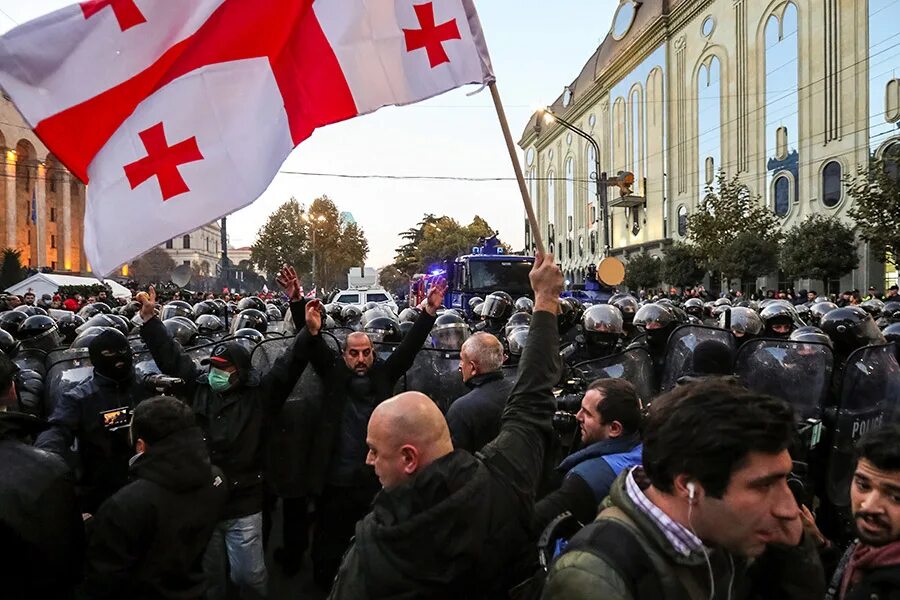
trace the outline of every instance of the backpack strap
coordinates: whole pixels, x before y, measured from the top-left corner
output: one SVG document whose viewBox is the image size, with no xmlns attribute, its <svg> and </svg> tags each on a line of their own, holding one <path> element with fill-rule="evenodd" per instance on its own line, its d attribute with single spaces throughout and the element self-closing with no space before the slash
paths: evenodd
<svg viewBox="0 0 900 600">
<path fill-rule="evenodd" d="M 663 592 L 653 563 L 635 535 L 636 524 L 625 513 L 616 507 L 611 507 L 605 509 L 594 523 L 586 527 L 573 537 L 566 549 L 566 553 L 576 550 L 587 552 L 601 559 L 611 567 L 626 584 L 632 597 L 636 599 L 645 598 L 663 598 Z"/>
</svg>

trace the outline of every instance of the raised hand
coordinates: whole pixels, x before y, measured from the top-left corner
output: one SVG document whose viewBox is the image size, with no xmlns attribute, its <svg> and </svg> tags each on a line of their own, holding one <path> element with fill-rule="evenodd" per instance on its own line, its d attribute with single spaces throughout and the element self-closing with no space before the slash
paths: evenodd
<svg viewBox="0 0 900 600">
<path fill-rule="evenodd" d="M 157 306 L 156 302 L 157 298 L 155 287 L 151 285 L 148 290 L 148 292 L 142 292 L 138 293 L 135 299 L 141 303 L 140 317 L 146 322 L 154 316 Z"/>
<path fill-rule="evenodd" d="M 546 310 L 556 313 L 558 309 L 559 297 L 564 288 L 564 281 L 562 273 L 556 264 L 552 254 L 538 254 L 535 258 L 535 262 L 529 276 L 532 288 L 535 293 L 535 305 L 534 310 Z"/>
<path fill-rule="evenodd" d="M 316 335 L 320 332 L 322 324 L 322 315 L 321 310 L 322 304 L 320 300 L 316 299 L 317 300 L 310 300 L 306 305 L 305 310 L 306 328 L 311 335 Z"/>
<path fill-rule="evenodd" d="M 425 304 L 424 308 L 430 316 L 435 316 L 438 309 L 442 306 L 445 294 L 448 287 L 445 278 L 439 278 L 434 283 L 429 290 L 424 303 Z"/>
<path fill-rule="evenodd" d="M 297 301 L 302 299 L 299 281 L 295 269 L 285 263 L 276 278 L 276 282 L 284 289 L 291 301 Z"/>
</svg>

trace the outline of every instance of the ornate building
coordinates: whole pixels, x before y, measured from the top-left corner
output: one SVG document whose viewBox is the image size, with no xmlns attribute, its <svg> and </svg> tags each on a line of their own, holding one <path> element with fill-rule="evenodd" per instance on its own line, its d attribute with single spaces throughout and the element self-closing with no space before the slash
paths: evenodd
<svg viewBox="0 0 900 600">
<path fill-rule="evenodd" d="M 787 229 L 815 212 L 846 219 L 850 204 L 841 180 L 874 157 L 900 157 L 900 7 L 895 0 L 772 0 L 758 3 L 747 0 L 621 0 L 608 34 L 577 77 L 550 106 L 552 111 L 591 135 L 600 145 L 600 172 L 632 171 L 636 178 L 634 193 L 645 200 L 635 206 L 610 206 L 610 253 L 623 258 L 645 249 L 658 256 L 670 242 L 686 239 L 688 215 L 700 209 L 708 186 L 715 186 L 717 172 L 739 176 L 747 191 L 774 212 Z M 546 124 L 537 113 L 529 122 L 519 143 L 525 152 L 525 168 L 545 242 L 552 246 L 569 279 L 579 282 L 586 266 L 597 263 L 603 251 L 602 221 L 595 191 L 596 168 L 593 147 L 556 123 Z M 879 264 L 862 244 L 860 268 L 840 281 L 828 282 L 831 290 L 896 282 L 896 268 Z M 768 287 L 794 285 L 774 273 L 762 283 Z M 526 223 L 526 245 L 531 247 L 531 236 Z"/>
<path fill-rule="evenodd" d="M 178 265 L 195 266 L 202 276 L 217 276 L 217 267 L 221 262 L 221 226 L 219 221 L 215 221 L 182 236 L 169 240 L 160 246 Z"/>
<path fill-rule="evenodd" d="M 3 95 L 0 99 L 0 153 L 3 159 L 0 188 L 0 248 L 13 248 L 21 251 L 22 264 L 29 268 L 48 267 L 57 272 L 76 273 L 90 271 L 83 253 L 82 236 L 85 205 L 85 186 L 62 166 L 35 135 L 8 98 Z"/>
</svg>

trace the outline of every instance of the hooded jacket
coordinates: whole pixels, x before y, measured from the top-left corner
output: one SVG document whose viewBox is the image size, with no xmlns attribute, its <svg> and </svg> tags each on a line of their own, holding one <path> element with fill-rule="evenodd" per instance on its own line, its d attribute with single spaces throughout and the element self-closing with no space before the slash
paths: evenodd
<svg viewBox="0 0 900 600">
<path fill-rule="evenodd" d="M 129 443 L 127 427 L 113 431 L 104 428 L 102 412 L 125 407 L 132 409 L 139 403 L 154 394 L 137 384 L 133 377 L 120 383 L 95 371 L 89 378 L 61 396 L 48 420 L 50 427 L 38 437 L 35 446 L 56 453 L 65 458 L 69 457 L 73 441 L 77 438 L 81 472 L 79 480 L 79 492 L 83 512 L 93 513 L 102 502 L 128 482 L 128 462 L 133 453 Z"/>
<path fill-rule="evenodd" d="M 471 391 L 454 401 L 447 412 L 446 417 L 455 448 L 476 452 L 498 435 L 502 413 L 514 385 L 513 381 L 504 378 L 502 370 L 478 375 L 465 382 Z"/>
<path fill-rule="evenodd" d="M 288 350 L 281 354 L 265 375 L 260 373 L 249 364 L 239 364 L 239 383 L 223 393 L 216 392 L 209 386 L 206 369 L 201 368 L 170 335 L 161 321 L 156 316 L 145 323 L 140 332 L 160 370 L 167 375 L 180 378 L 187 383 L 186 397 L 191 399 L 190 403 L 204 434 L 212 463 L 224 471 L 231 494 L 220 518 L 231 519 L 250 515 L 262 511 L 263 493 L 264 434 L 268 429 L 268 421 L 276 417 L 306 366 L 306 357 L 298 350 L 301 346 L 296 338 Z M 291 308 L 293 312 L 297 303 L 292 303 Z"/>
<path fill-rule="evenodd" d="M 130 469 L 134 481 L 123 488 L 105 502 L 88 525 L 87 569 L 84 590 L 90 598 L 171 599 L 199 599 L 203 596 L 204 578 L 201 565 L 204 552 L 218 519 L 218 515 L 228 496 L 227 487 L 220 470 L 211 465 L 201 430 L 196 426 L 176 432 L 149 446 L 147 451 L 133 459 Z"/>
<path fill-rule="evenodd" d="M 537 555 L 529 541 L 535 491 L 540 478 L 546 444 L 552 433 L 551 422 L 555 404 L 551 386 L 558 380 L 560 368 L 556 316 L 542 310 L 534 313 L 518 379 L 504 411 L 499 436 L 474 455 L 459 449 L 433 462 L 406 482 L 377 494 L 372 512 L 357 524 L 355 542 L 345 556 L 329 598 L 337 600 L 359 600 L 383 598 L 432 600 L 506 597 L 507 591 L 530 574 Z"/>
<path fill-rule="evenodd" d="M 68 598 L 81 576 L 84 539 L 82 520 L 75 494 L 74 478 L 59 455 L 32 447 L 29 442 L 46 424 L 31 415 L 13 412 L 0 412 L 0 495 L 0 545 L 4 556 L 0 564 L 0 579 L 3 583 L 2 596 L 11 600 L 38 598 Z"/>
<path fill-rule="evenodd" d="M 607 520 L 616 520 L 612 511 L 601 512 L 596 521 L 583 529 L 570 541 L 569 549 L 555 561 L 550 570 L 542 598 L 547 600 L 707 600 L 710 596 L 710 569 L 714 575 L 716 598 L 731 598 L 735 600 L 821 600 L 825 590 L 824 571 L 811 539 L 807 537 L 798 547 L 788 548 L 770 545 L 764 554 L 752 564 L 745 558 L 732 555 L 720 549 L 710 549 L 708 556 L 696 551 L 687 556 L 680 554 L 667 539 L 656 523 L 633 502 L 626 491 L 626 478 L 630 472 L 625 471 L 616 480 L 603 507 L 617 507 L 631 523 L 624 524 L 627 533 L 635 542 L 651 567 L 640 574 L 652 583 L 652 594 L 644 593 L 646 581 L 627 581 L 615 566 L 594 550 L 598 547 L 611 554 L 626 546 L 620 538 L 602 535 L 599 530 Z"/>
</svg>

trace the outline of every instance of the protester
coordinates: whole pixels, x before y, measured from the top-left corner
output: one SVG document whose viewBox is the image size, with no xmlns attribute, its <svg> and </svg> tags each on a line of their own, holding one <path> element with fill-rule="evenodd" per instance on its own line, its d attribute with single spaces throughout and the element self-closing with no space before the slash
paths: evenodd
<svg viewBox="0 0 900 600">
<path fill-rule="evenodd" d="M 636 600 L 679 597 L 697 600 L 712 598 L 766 598 L 819 600 L 824 594 L 824 573 L 811 536 L 804 536 L 799 507 L 786 482 L 793 466 L 787 448 L 793 436 L 793 412 L 786 403 L 721 381 L 707 380 L 680 386 L 654 402 L 644 430 L 643 466 L 622 473 L 614 484 L 597 521 L 573 537 L 565 553 L 552 565 L 543 599 Z"/>
<path fill-rule="evenodd" d="M 63 461 L 57 455 L 31 447 L 32 440 L 46 424 L 33 416 L 18 412 L 14 375 L 18 368 L 0 351 L 0 466 L 0 546 L 3 556 L 0 565 L 1 597 L 13 600 L 52 598 L 57 599 L 71 598 L 74 587 L 81 577 L 84 533 L 72 475 Z"/>
<path fill-rule="evenodd" d="M 29 306 L 35 306 L 35 293 L 29 288 L 23 296 L 23 301 L 24 305 Z"/>
<path fill-rule="evenodd" d="M 228 495 L 227 486 L 221 471 L 211 465 L 201 429 L 197 425 L 191 408 L 179 400 L 165 396 L 148 399 L 135 408 L 130 434 L 136 453 L 129 466 L 133 481 L 104 502 L 95 516 L 88 523 L 87 563 L 84 591 L 92 599 L 119 598 L 139 599 L 201 598 L 205 586 L 201 560 Z"/>
<path fill-rule="evenodd" d="M 379 405 L 371 415 L 366 440 L 369 450 L 366 463 L 372 465 L 384 489 L 377 495 L 371 512 L 357 525 L 354 544 L 346 554 L 330 597 L 336 599 L 356 599 L 398 597 L 440 599 L 480 597 L 503 597 L 512 584 L 525 579 L 535 555 L 528 542 L 535 490 L 539 482 L 545 447 L 552 433 L 551 422 L 555 402 L 551 391 L 560 371 L 556 315 L 564 280 L 551 255 L 538 256 L 529 277 L 536 296 L 529 338 L 520 363 L 520 375 L 504 412 L 500 434 L 476 455 L 453 447 L 448 426 L 435 403 L 421 393 L 407 392 Z"/>
<path fill-rule="evenodd" d="M 505 359 L 503 345 L 495 336 L 484 332 L 479 332 L 468 338 L 463 344 L 460 350 L 460 372 L 463 382 L 472 390 L 454 401 L 447 412 L 446 417 L 454 447 L 474 453 L 499 435 L 502 413 L 513 387 L 513 380 L 504 378 L 501 367 Z"/>
<path fill-rule="evenodd" d="M 374 475 L 366 465 L 366 425 L 375 407 L 392 395 L 396 383 L 412 365 L 417 353 L 427 338 L 442 302 L 446 284 L 438 281 L 429 291 L 421 313 L 412 329 L 386 360 L 377 359 L 371 339 L 365 333 L 355 332 L 347 337 L 345 350 L 339 355 L 330 349 L 321 335 L 322 321 L 321 302 L 317 300 L 307 303 L 305 321 L 309 342 L 306 348 L 310 363 L 324 382 L 326 389 L 323 398 L 314 399 L 319 405 L 309 413 L 317 416 L 305 424 L 311 447 L 307 461 L 308 490 L 317 497 L 317 523 L 311 551 L 315 580 L 320 587 L 329 588 L 353 534 L 353 525 L 367 513 L 378 488 Z"/>
<path fill-rule="evenodd" d="M 832 579 L 825 600 L 900 600 L 900 425 L 894 424 L 869 433 L 859 441 L 856 448 L 857 462 L 850 489 L 851 506 L 858 540 L 848 549 Z"/>
<path fill-rule="evenodd" d="M 240 590 L 243 598 L 265 598 L 267 594 L 267 574 L 264 558 L 262 532 L 263 482 L 263 437 L 267 420 L 277 415 L 306 366 L 305 358 L 300 350 L 304 345 L 298 338 L 277 360 L 267 373 L 261 374 L 252 368 L 250 352 L 238 342 L 231 341 L 217 346 L 203 364 L 209 364 L 208 372 L 203 372 L 178 343 L 173 340 L 159 318 L 155 316 L 156 292 L 152 286 L 149 293 L 137 296 L 142 305 L 138 320 L 142 322 L 141 334 L 161 372 L 185 381 L 187 396 L 205 436 L 213 464 L 222 469 L 229 484 L 229 496 L 209 544 L 203 565 L 211 586 L 206 596 L 211 599 L 225 598 L 227 594 L 225 567 L 226 556 L 230 566 L 230 579 Z M 279 275 L 279 281 L 286 286 L 296 285 L 296 272 L 286 266 Z M 294 302 L 291 310 L 300 310 Z"/>
<path fill-rule="evenodd" d="M 606 498 L 614 481 L 623 470 L 640 464 L 642 451 L 640 436 L 641 404 L 633 385 L 622 379 L 599 379 L 590 384 L 582 400 L 580 409 L 576 416 L 579 424 L 582 449 L 567 457 L 557 468 L 565 476 L 560 489 L 550 494 L 538 503 L 535 510 L 535 524 L 538 532 L 558 516 L 568 511 L 581 523 L 588 524 L 596 517 L 600 503 Z"/>
</svg>

